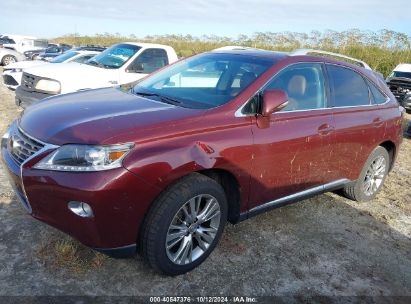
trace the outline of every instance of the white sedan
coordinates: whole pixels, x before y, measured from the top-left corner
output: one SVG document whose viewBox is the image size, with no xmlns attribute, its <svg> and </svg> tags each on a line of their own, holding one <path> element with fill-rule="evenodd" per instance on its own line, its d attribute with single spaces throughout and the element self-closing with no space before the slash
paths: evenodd
<svg viewBox="0 0 411 304">
<path fill-rule="evenodd" d="M 70 50 L 61 55 L 56 57 L 50 61 L 37 60 L 31 61 L 24 61 L 12 63 L 8 65 L 4 68 L 3 77 L 3 81 L 5 85 L 10 89 L 15 90 L 21 83 L 22 75 L 24 69 L 46 64 L 55 63 L 59 63 L 76 62 L 81 63 L 85 62 L 101 52 L 100 51 L 78 50 Z"/>
<path fill-rule="evenodd" d="M 22 54 L 12 49 L 8 48 L 0 48 L 0 65 L 6 66 L 15 62 L 25 60 L 25 56 Z"/>
</svg>

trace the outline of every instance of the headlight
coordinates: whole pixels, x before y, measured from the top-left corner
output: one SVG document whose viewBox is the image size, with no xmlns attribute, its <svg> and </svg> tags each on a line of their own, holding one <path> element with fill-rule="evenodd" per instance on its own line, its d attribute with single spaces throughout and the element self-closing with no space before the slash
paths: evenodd
<svg viewBox="0 0 411 304">
<path fill-rule="evenodd" d="M 21 68 L 15 68 L 10 71 L 13 73 L 21 72 L 24 70 Z"/>
<path fill-rule="evenodd" d="M 133 144 L 127 144 L 103 146 L 91 145 L 72 145 L 71 144 L 62 146 L 47 156 L 36 164 L 35 164 L 33 168 L 37 169 L 61 171 L 87 172 L 92 171 L 101 171 L 121 167 L 123 159 L 133 146 Z"/>
<path fill-rule="evenodd" d="M 38 81 L 35 87 L 38 90 L 54 93 L 59 93 L 61 88 L 60 84 L 58 81 L 42 79 L 43 80 Z"/>
</svg>

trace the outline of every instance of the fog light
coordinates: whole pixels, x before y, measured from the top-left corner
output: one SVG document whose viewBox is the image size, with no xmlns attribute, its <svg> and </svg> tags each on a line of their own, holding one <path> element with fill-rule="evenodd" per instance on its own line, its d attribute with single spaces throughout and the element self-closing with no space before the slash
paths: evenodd
<svg viewBox="0 0 411 304">
<path fill-rule="evenodd" d="M 68 208 L 75 214 L 81 217 L 86 217 L 90 218 L 95 216 L 94 215 L 92 209 L 89 204 L 82 202 L 74 201 L 70 201 L 68 204 Z"/>
</svg>

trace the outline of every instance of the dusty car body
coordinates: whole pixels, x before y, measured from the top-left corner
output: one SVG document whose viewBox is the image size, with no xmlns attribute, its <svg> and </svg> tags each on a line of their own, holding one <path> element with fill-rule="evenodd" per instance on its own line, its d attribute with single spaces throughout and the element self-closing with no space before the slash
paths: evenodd
<svg viewBox="0 0 411 304">
<path fill-rule="evenodd" d="M 21 118 L 12 125 L 2 140 L 2 154 L 12 185 L 26 210 L 33 216 L 73 236 L 88 246 L 114 256 L 126 256 L 135 252 L 138 244 L 148 262 L 156 269 L 171 275 L 184 273 L 199 265 L 215 247 L 227 221 L 236 223 L 262 212 L 328 191 L 342 188 L 347 196 L 356 200 L 370 200 L 377 194 L 394 162 L 401 142 L 403 111 L 383 81 L 371 70 L 333 59 L 297 53 L 286 54 L 252 49 L 242 50 L 221 50 L 198 55 L 178 62 L 146 78 L 131 89 L 109 88 L 67 94 L 42 101 L 27 108 Z"/>
</svg>

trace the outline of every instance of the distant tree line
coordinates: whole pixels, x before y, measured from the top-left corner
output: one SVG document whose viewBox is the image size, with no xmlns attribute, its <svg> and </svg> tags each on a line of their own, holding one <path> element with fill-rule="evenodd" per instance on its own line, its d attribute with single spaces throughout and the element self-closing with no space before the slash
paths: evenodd
<svg viewBox="0 0 411 304">
<path fill-rule="evenodd" d="M 123 36 L 118 33 L 113 34 L 105 33 L 92 36 L 81 36 L 77 34 L 69 34 L 52 40 L 56 42 L 78 45 L 97 45 L 108 46 L 121 41 L 135 41 L 165 44 L 173 46 L 178 55 L 182 57 L 211 50 L 225 45 L 238 45 L 272 50 L 285 51 L 301 48 L 313 48 L 336 52 L 360 59 L 368 63 L 371 67 L 387 76 L 398 63 L 411 62 L 411 38 L 406 34 L 385 29 L 375 32 L 352 29 L 345 31 L 336 31 L 330 30 L 322 31 L 313 31 L 309 33 L 289 32 L 257 32 L 251 35 L 240 35 L 236 38 L 213 35 L 194 36 L 190 35 L 150 35 L 143 37 L 136 37 L 135 35 Z"/>
</svg>

